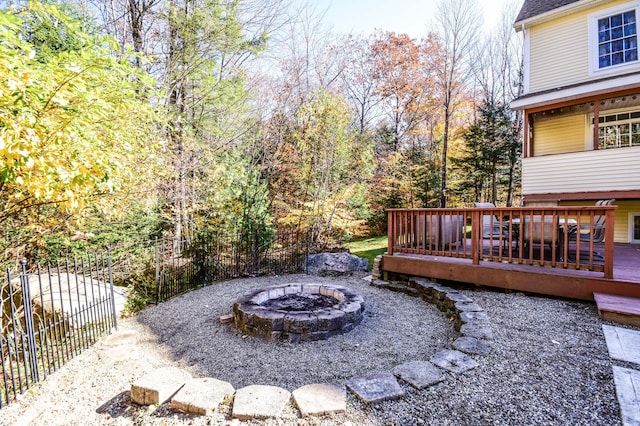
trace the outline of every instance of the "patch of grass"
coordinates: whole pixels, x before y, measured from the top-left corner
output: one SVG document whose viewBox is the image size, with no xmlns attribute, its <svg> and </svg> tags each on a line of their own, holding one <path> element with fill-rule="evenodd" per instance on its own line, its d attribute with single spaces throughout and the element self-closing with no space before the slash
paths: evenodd
<svg viewBox="0 0 640 426">
<path fill-rule="evenodd" d="M 373 265 L 373 261 L 375 257 L 387 251 L 387 235 L 382 235 L 384 236 L 373 237 L 349 242 L 345 244 L 349 249 L 352 254 L 366 259 L 369 263 L 369 269 L 371 270 Z"/>
</svg>

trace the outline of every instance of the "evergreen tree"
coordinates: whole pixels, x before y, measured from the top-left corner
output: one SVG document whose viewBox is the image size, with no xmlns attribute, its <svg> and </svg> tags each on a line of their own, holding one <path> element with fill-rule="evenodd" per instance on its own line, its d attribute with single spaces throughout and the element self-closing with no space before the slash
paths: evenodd
<svg viewBox="0 0 640 426">
<path fill-rule="evenodd" d="M 461 156 L 453 160 L 454 166 L 465 178 L 456 185 L 455 191 L 464 199 L 470 202 L 475 201 L 489 201 L 495 204 L 502 202 L 509 205 L 509 183 L 514 175 L 513 171 L 519 158 L 520 146 L 514 115 L 506 105 L 489 102 L 485 102 L 479 108 L 479 116 L 467 129 L 464 134 L 465 145 Z"/>
</svg>

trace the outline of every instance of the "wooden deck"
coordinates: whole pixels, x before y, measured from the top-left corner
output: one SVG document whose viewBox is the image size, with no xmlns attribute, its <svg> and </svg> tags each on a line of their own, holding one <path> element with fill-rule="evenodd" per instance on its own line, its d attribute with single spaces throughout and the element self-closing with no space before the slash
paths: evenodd
<svg viewBox="0 0 640 426">
<path fill-rule="evenodd" d="M 392 274 L 423 277 L 571 298 L 594 300 L 594 293 L 599 293 L 640 298 L 640 245 L 613 244 L 613 211 L 609 208 L 546 208 L 492 209 L 405 209 L 389 211 L 389 253 L 383 257 L 382 271 L 387 275 Z M 504 222 L 512 223 L 523 218 L 533 224 L 537 220 L 544 222 L 550 218 L 561 225 L 552 228 L 538 241 L 521 233 L 508 233 L 487 239 L 482 236 L 482 218 L 487 215 L 499 218 L 501 227 Z M 594 229 L 594 220 L 607 215 L 606 229 L 607 235 L 604 242 L 571 240 L 563 237 L 568 228 L 561 223 L 577 223 L 577 229 Z"/>
<path fill-rule="evenodd" d="M 557 296 L 589 300 L 594 300 L 593 293 L 602 293 L 640 298 L 640 246 L 635 245 L 615 244 L 614 249 L 614 257 L 613 278 L 604 278 L 601 272 L 571 269 L 549 268 L 533 265 L 493 262 L 481 262 L 475 266 L 470 259 L 462 258 L 399 253 L 383 256 L 383 272 L 427 277 L 435 279 L 462 282 L 479 285 Z"/>
</svg>

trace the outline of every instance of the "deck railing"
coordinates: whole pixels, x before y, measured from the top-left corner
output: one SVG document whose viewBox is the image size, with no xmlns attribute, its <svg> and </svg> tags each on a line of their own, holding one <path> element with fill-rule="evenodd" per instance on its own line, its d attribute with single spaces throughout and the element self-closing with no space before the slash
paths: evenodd
<svg viewBox="0 0 640 426">
<path fill-rule="evenodd" d="M 614 215 L 616 206 L 564 206 L 560 207 L 486 208 L 410 209 L 388 209 L 388 251 L 390 255 L 397 253 L 464 258 L 470 259 L 475 264 L 482 262 L 496 262 L 531 265 L 544 267 L 585 270 L 603 272 L 605 278 L 613 278 L 614 246 Z"/>
</svg>

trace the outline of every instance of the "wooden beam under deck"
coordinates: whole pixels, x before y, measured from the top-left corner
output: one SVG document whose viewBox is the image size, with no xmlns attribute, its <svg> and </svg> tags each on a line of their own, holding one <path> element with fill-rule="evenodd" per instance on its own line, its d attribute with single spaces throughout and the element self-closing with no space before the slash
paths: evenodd
<svg viewBox="0 0 640 426">
<path fill-rule="evenodd" d="M 593 292 L 634 297 L 640 297 L 640 282 L 633 282 L 614 279 L 607 279 L 592 273 L 580 271 L 569 271 L 500 263 L 492 263 L 488 262 L 475 265 L 464 259 L 430 256 L 396 255 L 384 255 L 382 267 L 383 271 L 407 275 L 446 280 L 554 296 L 586 300 L 594 300 Z"/>
</svg>

